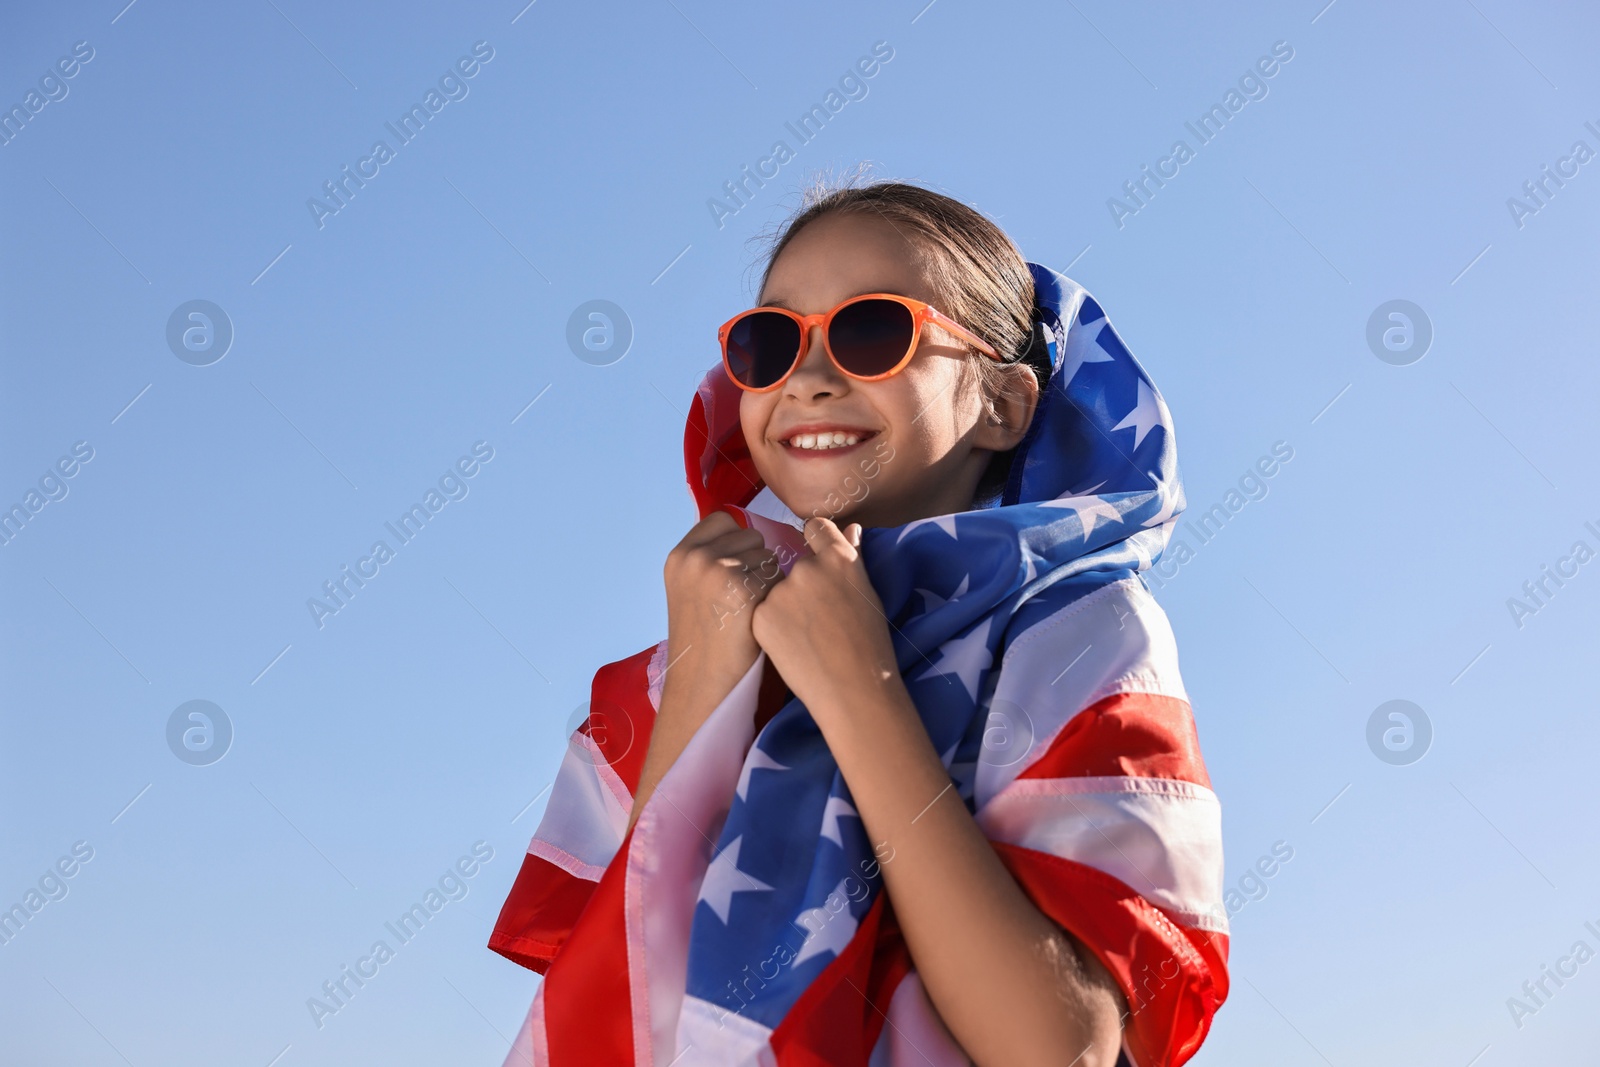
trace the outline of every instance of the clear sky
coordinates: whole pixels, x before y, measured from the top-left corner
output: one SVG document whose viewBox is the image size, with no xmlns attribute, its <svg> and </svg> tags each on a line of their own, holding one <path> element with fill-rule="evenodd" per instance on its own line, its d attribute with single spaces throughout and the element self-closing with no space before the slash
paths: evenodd
<svg viewBox="0 0 1600 1067">
<path fill-rule="evenodd" d="M 1137 4 L 817 3 L 791 9 L 705 0 L 367 5 L 100 1 L 12 6 L 0 19 L 0 107 L 19 107 L 0 143 L 0 506 L 25 509 L 0 546 L 0 904 L 42 902 L 0 952 L 6 1062 L 85 1065 L 498 1064 L 539 979 L 484 948 L 595 668 L 663 636 L 662 558 L 694 518 L 681 470 L 682 412 L 715 354 L 714 327 L 751 302 L 759 234 L 781 219 L 810 173 L 863 162 L 969 201 L 1005 226 L 1027 257 L 1067 273 L 1094 293 L 1172 407 L 1192 517 L 1221 504 L 1226 522 L 1154 587 L 1171 620 L 1225 825 L 1235 987 L 1197 1065 L 1574 1063 L 1600 1015 L 1600 962 L 1569 956 L 1578 940 L 1600 953 L 1600 865 L 1594 824 L 1600 481 L 1595 469 L 1600 208 L 1600 16 L 1577 2 Z M 465 857 L 444 907 L 335 1014 L 314 1021 L 306 1003 Z M 591 299 L 622 308 L 632 340 L 581 360 L 567 341 L 569 317 Z M 395 551 L 335 614 L 306 607 L 381 539 Z M 433 488 L 444 506 L 408 544 L 386 530 Z M 833 91 L 838 109 L 806 144 L 788 128 Z M 438 109 L 408 142 L 389 130 L 433 89 Z M 1368 721 L 1391 700 L 1413 703 L 1409 749 L 1400 720 Z M 763 167 L 778 174 L 734 202 L 723 186 Z M 1249 477 L 1275 447 L 1293 452 L 1269 478 Z M 1577 974 L 1524 994 L 1546 965 Z M 1207 140 L 1189 128 L 1220 104 Z"/>
</svg>

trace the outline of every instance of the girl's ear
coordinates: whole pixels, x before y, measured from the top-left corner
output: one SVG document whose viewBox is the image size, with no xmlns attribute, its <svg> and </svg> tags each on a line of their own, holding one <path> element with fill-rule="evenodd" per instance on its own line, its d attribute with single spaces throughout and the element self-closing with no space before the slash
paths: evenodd
<svg viewBox="0 0 1600 1067">
<path fill-rule="evenodd" d="M 1039 381 L 1030 368 L 1021 364 L 1008 364 L 1000 367 L 1002 386 L 985 400 L 985 415 L 979 426 L 975 443 L 977 447 L 997 452 L 1009 451 L 1020 443 L 1028 430 L 1037 407 L 1039 392 Z"/>
</svg>

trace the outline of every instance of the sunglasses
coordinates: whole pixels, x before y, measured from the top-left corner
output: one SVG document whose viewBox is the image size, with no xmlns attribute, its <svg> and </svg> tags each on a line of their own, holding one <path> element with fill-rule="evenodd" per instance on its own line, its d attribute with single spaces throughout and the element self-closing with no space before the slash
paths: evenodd
<svg viewBox="0 0 1600 1067">
<path fill-rule="evenodd" d="M 896 374 L 909 363 L 918 346 L 924 325 L 933 322 L 954 334 L 989 357 L 1000 362 L 1001 356 L 987 343 L 927 303 L 896 294 L 878 293 L 852 297 L 825 313 L 802 315 L 784 308 L 758 307 L 741 313 L 719 327 L 718 335 L 726 373 L 743 391 L 768 392 L 781 386 L 803 359 L 811 327 L 821 325 L 826 354 L 842 374 L 861 381 L 878 381 Z"/>
</svg>

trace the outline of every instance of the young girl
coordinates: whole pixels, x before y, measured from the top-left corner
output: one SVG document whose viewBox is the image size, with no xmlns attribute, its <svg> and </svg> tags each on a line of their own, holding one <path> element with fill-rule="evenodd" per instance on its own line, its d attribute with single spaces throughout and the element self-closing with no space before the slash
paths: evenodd
<svg viewBox="0 0 1600 1067">
<path fill-rule="evenodd" d="M 776 240 L 755 307 L 720 328 L 723 359 L 702 382 L 686 430 L 686 471 L 702 519 L 666 557 L 667 641 L 597 672 L 588 721 L 574 734 L 549 802 L 489 946 L 546 976 L 506 1064 L 713 1064 L 1179 1066 L 1196 1052 L 1229 988 L 1219 809 L 1204 767 L 1168 621 L 1139 574 L 1158 558 L 1184 505 L 1168 408 L 1094 300 L 1069 278 L 1025 261 L 996 225 L 954 199 L 889 182 L 813 193 Z"/>
</svg>

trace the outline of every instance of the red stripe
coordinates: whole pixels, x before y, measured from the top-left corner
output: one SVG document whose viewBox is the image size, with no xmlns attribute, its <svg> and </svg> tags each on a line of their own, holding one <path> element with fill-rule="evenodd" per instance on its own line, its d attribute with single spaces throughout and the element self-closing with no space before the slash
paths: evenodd
<svg viewBox="0 0 1600 1067">
<path fill-rule="evenodd" d="M 596 889 L 596 882 L 577 877 L 538 856 L 526 855 L 497 919 L 488 947 L 514 961 L 544 975 Z M 632 795 L 637 786 L 655 714 L 648 695 L 648 667 L 654 648 L 601 668 L 592 680 L 590 716 L 578 729 L 590 736 Z M 566 798 L 558 792 L 552 794 L 550 804 L 564 803 Z"/>
<path fill-rule="evenodd" d="M 1085 943 L 1112 973 L 1129 1004 L 1128 1043 L 1140 1067 L 1181 1067 L 1201 1046 L 1215 1012 L 1228 996 L 1228 937 L 1180 926 L 1130 887 L 1094 868 L 1002 842 L 991 842 L 1008 870 L 1042 911 Z M 877 1040 L 895 990 L 912 963 L 886 894 L 879 894 L 850 944 L 805 991 L 769 1039 L 780 1067 L 864 1067 Z"/>
<path fill-rule="evenodd" d="M 702 519 L 723 505 L 744 506 L 755 496 L 763 485 L 745 440 L 739 420 L 741 391 L 731 382 L 720 362 L 705 378 L 692 403 L 684 438 L 684 456 L 687 479 Z M 706 392 L 709 387 L 714 410 L 707 412 Z"/>
<path fill-rule="evenodd" d="M 543 989 L 548 1047 L 552 1064 L 582 1064 L 597 1067 L 634 1067 L 632 1008 L 624 904 L 626 857 L 632 837 L 631 828 L 613 861 L 606 870 L 567 939 L 566 947 L 548 966 Z"/>
<path fill-rule="evenodd" d="M 633 1028 L 624 896 L 631 828 L 597 883 L 581 879 L 536 856 L 526 856 L 491 937 L 490 948 L 545 975 L 544 995 L 547 1044 L 552 1062 L 627 1067 L 634 1063 Z M 649 698 L 648 669 L 655 647 L 598 669 L 591 685 L 590 716 L 578 729 L 589 735 L 632 796 L 637 789 L 656 711 Z M 566 798 L 553 794 L 550 803 L 562 803 Z"/>
<path fill-rule="evenodd" d="M 1229 989 L 1227 936 L 1179 926 L 1167 914 L 1122 882 L 1091 867 L 1034 850 L 994 841 L 990 842 L 1009 871 L 1040 910 L 1087 945 L 1112 974 L 1127 999 L 1130 1015 L 1124 1022 L 1127 1046 L 1139 1067 L 1182 1067 L 1201 1046 L 1217 1009 L 1226 1000 Z"/>
<path fill-rule="evenodd" d="M 1067 722 L 1042 757 L 1017 776 L 1021 778 L 1112 776 L 1155 777 L 1182 780 L 1210 788 L 1210 780 L 1202 757 L 1190 704 L 1180 698 L 1130 691 L 1109 696 L 1085 708 Z"/>
<path fill-rule="evenodd" d="M 1096 869 L 1032 850 L 993 841 L 997 854 L 1043 912 L 1085 942 L 1115 977 L 1129 1002 L 1128 1045 L 1142 1067 L 1179 1067 L 1197 1051 L 1228 991 L 1227 937 L 1183 928 L 1131 888 Z M 490 948 L 546 975 L 545 1020 L 553 1063 L 633 1064 L 633 1024 L 623 892 L 630 832 L 597 885 L 574 876 L 539 857 L 527 855 L 491 937 Z M 781 1067 L 864 1067 L 880 1034 L 891 997 L 912 963 L 885 893 L 880 893 L 848 947 L 811 984 L 770 1038 Z M 1174 778 L 1210 787 L 1188 703 L 1178 698 L 1126 692 L 1106 698 L 1075 715 L 1023 777 L 1126 775 Z M 592 688 L 591 718 L 583 725 L 630 792 L 636 790 L 656 713 L 648 698 L 648 667 L 654 647 L 597 671 Z M 769 716 L 785 695 L 780 680 L 764 678 L 762 709 Z"/>
<path fill-rule="evenodd" d="M 592 683 L 589 717 L 578 729 L 590 736 L 627 788 L 631 798 L 637 788 L 655 719 L 655 709 L 649 698 L 648 666 L 656 651 L 653 646 L 633 656 L 604 666 L 596 672 Z"/>
<path fill-rule="evenodd" d="M 805 990 L 769 1038 L 779 1067 L 866 1067 L 872 1049 L 878 1040 L 893 993 L 912 964 L 886 892 L 880 892 L 861 921 L 853 938 Z"/>
<path fill-rule="evenodd" d="M 577 877 L 541 857 L 529 854 L 525 856 L 511 891 L 503 905 L 487 947 L 543 975 L 557 952 L 567 940 L 574 924 L 594 893 L 597 882 Z"/>
<path fill-rule="evenodd" d="M 487 947 L 521 965 L 545 975 L 556 955 L 568 941 L 575 924 L 596 890 L 597 883 L 574 875 L 537 855 L 526 855 L 496 921 Z M 599 669 L 592 685 L 591 716 L 579 729 L 590 735 L 632 794 L 636 790 L 655 712 L 648 698 L 648 665 L 655 649 L 651 649 Z M 769 661 L 761 684 L 755 726 L 758 731 L 789 698 L 788 690 Z M 624 847 L 614 855 L 612 866 L 627 853 Z M 553 794 L 551 804 L 566 799 Z"/>
</svg>

